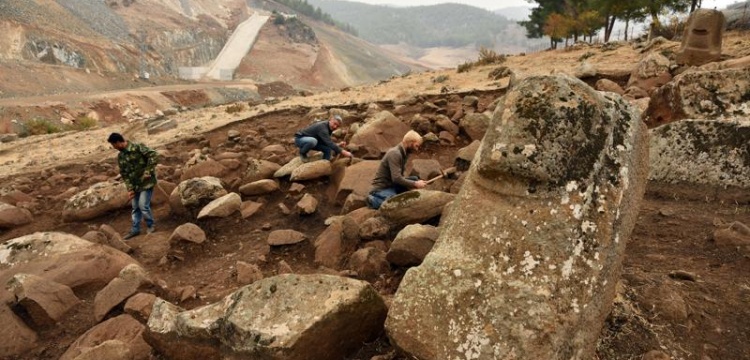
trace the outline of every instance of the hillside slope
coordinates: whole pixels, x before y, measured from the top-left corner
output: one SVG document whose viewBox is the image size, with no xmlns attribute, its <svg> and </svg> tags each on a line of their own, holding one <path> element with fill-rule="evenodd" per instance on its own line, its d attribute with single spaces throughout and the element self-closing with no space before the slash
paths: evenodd
<svg viewBox="0 0 750 360">
<path fill-rule="evenodd" d="M 217 56 L 235 27 L 255 12 L 290 11 L 284 7 L 268 0 L 248 6 L 243 0 L 138 0 L 75 0 L 42 1 L 38 0 L 0 1 L 0 92 L 0 98 L 33 96 L 54 94 L 92 92 L 157 85 L 186 83 L 177 78 L 179 67 L 206 66 Z M 345 86 L 383 79 L 408 71 L 411 66 L 384 52 L 344 33 L 319 36 L 320 44 L 301 48 L 285 34 L 281 40 L 275 36 L 284 32 L 262 31 L 259 43 L 273 46 L 260 47 L 267 59 L 284 59 L 288 52 L 303 51 L 310 60 L 308 65 L 288 69 L 276 67 L 277 62 L 264 62 L 263 58 L 248 60 L 255 68 L 250 74 L 260 74 L 264 76 L 237 76 L 266 81 L 292 81 L 292 86 L 315 87 Z M 319 61 L 345 53 L 318 50 L 343 48 L 352 53 L 374 54 L 361 64 L 362 57 L 350 56 L 332 61 Z M 320 76 L 320 81 L 293 83 L 318 71 L 324 74 L 338 74 L 342 68 L 348 76 Z M 318 32 L 323 27 L 308 19 L 302 19 L 302 23 L 310 23 Z M 343 39 L 342 45 L 326 43 Z M 325 68 L 335 63 L 339 66 L 329 69 Z"/>
</svg>

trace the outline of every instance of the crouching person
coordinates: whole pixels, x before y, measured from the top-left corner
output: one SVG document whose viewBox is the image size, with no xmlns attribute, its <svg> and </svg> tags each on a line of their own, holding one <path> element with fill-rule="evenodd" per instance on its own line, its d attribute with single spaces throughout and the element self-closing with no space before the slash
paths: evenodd
<svg viewBox="0 0 750 360">
<path fill-rule="evenodd" d="M 404 172 L 409 154 L 417 152 L 422 144 L 422 137 L 416 132 L 412 130 L 405 134 L 400 144 L 388 150 L 381 161 L 375 177 L 372 183 L 373 187 L 367 198 L 367 203 L 370 208 L 379 209 L 383 202 L 389 198 L 409 190 L 424 188 L 427 183 L 423 180 L 419 180 L 416 176 L 408 177 L 404 177 Z"/>
</svg>

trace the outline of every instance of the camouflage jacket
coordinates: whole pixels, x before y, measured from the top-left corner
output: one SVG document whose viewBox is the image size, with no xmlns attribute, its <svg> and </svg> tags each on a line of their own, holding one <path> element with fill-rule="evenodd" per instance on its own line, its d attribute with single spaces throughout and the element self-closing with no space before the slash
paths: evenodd
<svg viewBox="0 0 750 360">
<path fill-rule="evenodd" d="M 135 191 L 137 192 L 153 188 L 157 182 L 156 178 L 155 169 L 158 159 L 158 153 L 154 150 L 142 144 L 131 142 L 129 141 L 127 146 L 118 155 L 118 163 L 123 181 L 124 181 L 128 191 Z M 150 179 L 144 180 L 143 175 L 149 172 L 151 175 Z"/>
</svg>

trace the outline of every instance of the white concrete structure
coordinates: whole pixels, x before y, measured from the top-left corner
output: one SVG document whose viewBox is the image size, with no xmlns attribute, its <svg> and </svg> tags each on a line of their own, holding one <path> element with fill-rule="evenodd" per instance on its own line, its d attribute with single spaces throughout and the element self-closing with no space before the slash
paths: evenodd
<svg viewBox="0 0 750 360">
<path fill-rule="evenodd" d="M 219 80 L 231 80 L 235 70 L 239 65 L 243 57 L 249 52 L 257 38 L 259 31 L 269 18 L 269 16 L 260 15 L 256 13 L 238 26 L 218 56 L 210 65 L 206 74 L 208 78 Z"/>
</svg>

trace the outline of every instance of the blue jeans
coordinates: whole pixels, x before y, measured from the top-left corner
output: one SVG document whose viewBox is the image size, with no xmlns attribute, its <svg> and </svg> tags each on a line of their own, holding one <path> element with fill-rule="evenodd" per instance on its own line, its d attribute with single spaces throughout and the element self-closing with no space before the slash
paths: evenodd
<svg viewBox="0 0 750 360">
<path fill-rule="evenodd" d="M 150 204 L 153 192 L 153 187 L 139 192 L 135 192 L 135 196 L 131 202 L 132 208 L 132 222 L 131 233 L 140 233 L 140 223 L 142 219 L 145 219 L 146 225 L 151 228 L 154 224 L 154 218 L 151 209 Z"/>
<path fill-rule="evenodd" d="M 368 195 L 368 199 L 369 207 L 373 209 L 379 209 L 383 202 L 392 197 L 398 194 L 405 192 L 410 190 L 402 186 L 394 184 L 392 187 L 376 190 L 371 191 Z M 419 180 L 418 176 L 410 176 L 405 179 L 414 181 Z"/>
<path fill-rule="evenodd" d="M 299 152 L 302 157 L 305 158 L 310 150 L 315 150 L 323 152 L 323 159 L 330 160 L 331 158 L 332 149 L 324 144 L 320 144 L 316 138 L 312 137 L 303 136 L 301 137 L 295 137 L 295 145 L 300 149 Z"/>
</svg>

